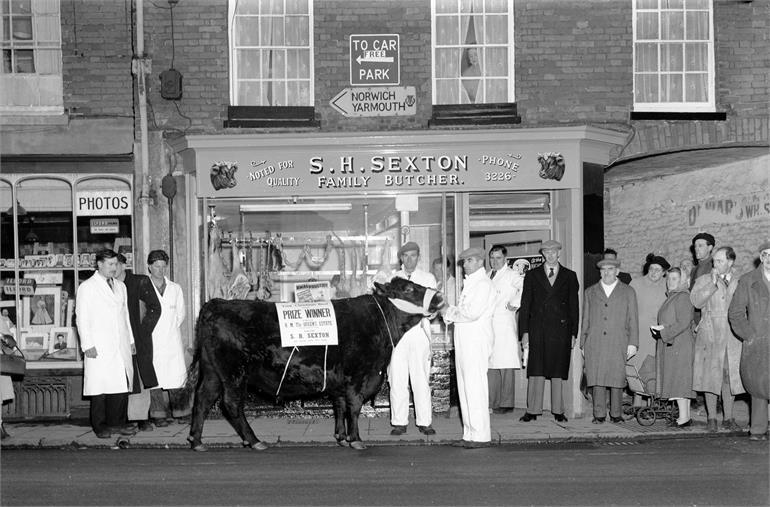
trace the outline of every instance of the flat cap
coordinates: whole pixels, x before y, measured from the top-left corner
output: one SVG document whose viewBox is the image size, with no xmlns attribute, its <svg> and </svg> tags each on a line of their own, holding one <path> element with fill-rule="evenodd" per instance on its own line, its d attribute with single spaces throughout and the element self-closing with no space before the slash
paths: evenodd
<svg viewBox="0 0 770 507">
<path fill-rule="evenodd" d="M 759 246 L 758 252 L 759 251 L 760 252 L 770 249 L 770 240 L 764 240 Z"/>
<path fill-rule="evenodd" d="M 412 241 L 410 241 L 402 245 L 398 251 L 398 256 L 400 257 L 405 253 L 411 251 L 415 251 L 419 254 L 420 253 L 420 249 L 418 244 Z"/>
<path fill-rule="evenodd" d="M 560 250 L 562 247 L 561 243 L 555 240 L 550 240 L 543 242 L 541 246 L 541 250 L 551 249 Z"/>
<path fill-rule="evenodd" d="M 610 266 L 612 267 L 619 268 L 621 264 L 620 260 L 614 259 L 603 259 L 599 261 L 598 262 L 596 266 L 600 269 L 604 267 Z"/>
<path fill-rule="evenodd" d="M 715 244 L 715 240 L 714 236 L 708 233 L 704 232 L 700 232 L 693 237 L 692 242 L 693 246 L 697 240 L 701 239 L 707 242 L 707 244 L 714 246 Z"/>
<path fill-rule="evenodd" d="M 459 260 L 463 260 L 468 258 L 475 257 L 482 259 L 484 259 L 485 255 L 484 251 L 480 248 L 476 247 L 471 247 L 461 252 L 459 256 Z"/>
</svg>

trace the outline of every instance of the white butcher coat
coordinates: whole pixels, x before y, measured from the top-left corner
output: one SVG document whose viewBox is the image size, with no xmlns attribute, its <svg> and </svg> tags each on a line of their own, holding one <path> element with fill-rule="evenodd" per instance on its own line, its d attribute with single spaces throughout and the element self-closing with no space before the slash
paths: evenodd
<svg viewBox="0 0 770 507">
<path fill-rule="evenodd" d="M 489 363 L 489 369 L 517 369 L 521 368 L 516 320 L 516 312 L 507 309 L 506 304 L 517 308 L 520 304 L 523 282 L 523 277 L 506 265 L 498 271 L 492 281 L 496 292 L 493 320 L 494 341 Z"/>
<path fill-rule="evenodd" d="M 84 358 L 83 396 L 88 396 L 129 392 L 132 390 L 133 368 L 131 348 L 134 342 L 127 306 L 127 295 L 125 283 L 114 278 L 112 290 L 107 281 L 98 271 L 78 287 L 76 301 L 76 321 L 82 351 L 95 347 L 97 352 L 97 358 Z"/>
<path fill-rule="evenodd" d="M 404 426 L 408 425 L 409 405 L 409 390 L 410 378 L 414 403 L 416 424 L 420 426 L 430 426 L 432 422 L 432 404 L 429 380 L 431 355 L 430 342 L 430 324 L 428 319 L 423 318 L 420 322 L 405 333 L 393 351 L 388 371 L 390 394 L 391 424 L 395 426 Z M 414 270 L 410 278 L 402 269 L 395 273 L 394 278 L 404 278 L 426 287 L 436 289 L 437 284 L 434 276 L 430 273 L 418 269 Z"/>
<path fill-rule="evenodd" d="M 180 285 L 165 278 L 166 287 L 162 296 L 153 282 L 153 287 L 161 304 L 161 315 L 152 333 L 153 351 L 153 365 L 158 381 L 158 388 L 167 389 L 176 389 L 184 386 L 186 379 L 186 366 L 184 356 L 184 346 L 182 342 L 180 327 L 186 316 L 185 303 Z"/>
<path fill-rule="evenodd" d="M 454 335 L 455 356 L 458 390 L 463 426 L 463 441 L 489 442 L 491 438 L 487 373 L 489 358 L 494 339 L 492 317 L 494 309 L 495 291 L 493 283 L 483 269 L 479 269 L 475 272 L 466 276 L 459 304 L 448 309 L 444 317 L 445 322 L 455 324 Z"/>
</svg>

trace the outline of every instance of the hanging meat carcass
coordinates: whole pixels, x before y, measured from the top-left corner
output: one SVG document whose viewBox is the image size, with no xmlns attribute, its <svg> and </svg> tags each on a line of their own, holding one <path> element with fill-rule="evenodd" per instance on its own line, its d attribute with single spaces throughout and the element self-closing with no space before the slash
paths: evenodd
<svg viewBox="0 0 770 507">
<path fill-rule="evenodd" d="M 246 299 L 251 287 L 249 279 L 244 272 L 241 258 L 242 252 L 237 245 L 237 241 L 234 240 L 232 245 L 233 259 L 233 268 L 229 285 L 227 289 L 226 299 Z"/>
<path fill-rule="evenodd" d="M 207 278 L 209 293 L 209 298 L 226 298 L 228 281 L 226 274 L 226 268 L 223 260 L 221 256 L 221 250 L 222 234 L 214 219 L 212 219 L 209 225 L 209 244 L 208 255 Z"/>
</svg>

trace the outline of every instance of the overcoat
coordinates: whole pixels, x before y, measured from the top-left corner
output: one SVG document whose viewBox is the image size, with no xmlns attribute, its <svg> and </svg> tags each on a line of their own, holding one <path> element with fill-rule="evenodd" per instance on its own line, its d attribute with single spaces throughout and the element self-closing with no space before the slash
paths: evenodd
<svg viewBox="0 0 770 507">
<path fill-rule="evenodd" d="M 521 368 L 519 352 L 520 346 L 516 327 L 515 312 L 508 309 L 507 305 L 518 307 L 520 303 L 522 285 L 523 280 L 520 275 L 505 264 L 502 269 L 498 270 L 492 280 L 495 291 L 495 300 L 492 320 L 494 335 L 494 342 L 489 363 L 489 369 L 516 369 Z"/>
<path fill-rule="evenodd" d="M 161 314 L 152 334 L 153 348 L 153 366 L 156 373 L 159 387 L 165 389 L 174 389 L 181 388 L 186 382 L 186 366 L 184 356 L 184 347 L 181 336 L 180 327 L 186 316 L 185 306 L 181 286 L 165 278 L 166 287 L 162 295 L 152 283 L 152 285 L 161 304 Z"/>
<path fill-rule="evenodd" d="M 753 397 L 765 399 L 770 399 L 770 293 L 763 274 L 763 265 L 741 277 L 729 308 L 729 321 L 736 335 L 743 340 L 740 371 L 743 384 L 747 392 Z"/>
<path fill-rule="evenodd" d="M 694 393 L 692 389 L 692 378 L 693 350 L 694 339 L 691 329 L 694 311 L 686 287 L 682 286 L 680 290 L 671 291 L 658 312 L 658 324 L 664 326 L 660 333 L 662 338 L 658 341 L 656 357 L 658 368 L 657 394 L 664 398 L 694 398 Z"/>
<path fill-rule="evenodd" d="M 745 392 L 740 376 L 741 341 L 733 334 L 729 324 L 728 317 L 729 305 L 738 286 L 739 278 L 733 269 L 730 273 L 730 280 L 727 286 L 721 282 L 716 287 L 712 282 L 710 273 L 698 278 L 690 294 L 690 299 L 695 308 L 701 309 L 701 319 L 696 329 L 693 370 L 693 390 L 706 393 L 721 394 L 721 390 L 725 357 L 727 356 L 727 367 L 729 374 L 731 394 L 736 395 Z"/>
<path fill-rule="evenodd" d="M 136 349 L 135 360 L 135 372 L 133 389 L 136 394 L 140 391 L 139 376 L 145 388 L 151 388 L 157 386 L 158 382 L 152 362 L 153 353 L 152 342 L 152 333 L 160 317 L 161 306 L 151 281 L 147 275 L 140 275 L 126 272 L 124 282 L 126 286 L 128 301 L 128 310 Z"/>
<path fill-rule="evenodd" d="M 653 282 L 645 275 L 632 280 L 630 285 L 636 292 L 638 311 L 639 344 L 637 354 L 627 361 L 640 370 L 647 356 L 656 357 L 656 342 L 651 333 L 650 326 L 656 324 L 659 309 L 666 298 L 666 279 L 662 277 L 657 282 Z"/>
<path fill-rule="evenodd" d="M 78 287 L 76 301 L 76 324 L 83 352 L 95 346 L 97 353 L 97 358 L 84 357 L 84 369 L 83 392 L 84 396 L 130 392 L 133 378 L 133 368 L 131 347 L 134 342 L 127 307 L 127 296 L 125 284 L 114 278 L 112 290 L 107 281 L 98 271 Z"/>
<path fill-rule="evenodd" d="M 519 334 L 529 333 L 529 357 L 527 367 L 527 376 L 543 376 L 547 378 L 568 378 L 572 343 L 572 336 L 577 337 L 579 330 L 579 303 L 578 296 L 579 284 L 575 272 L 566 268 L 560 264 L 553 286 L 548 281 L 544 265 L 527 272 L 524 279 L 519 316 Z"/>
<path fill-rule="evenodd" d="M 621 388 L 626 385 L 625 367 L 628 345 L 638 346 L 638 308 L 634 289 L 618 280 L 608 298 L 600 282 L 585 290 L 581 339 L 581 346 L 584 350 L 585 364 L 585 373 L 588 386 L 600 386 Z"/>
</svg>

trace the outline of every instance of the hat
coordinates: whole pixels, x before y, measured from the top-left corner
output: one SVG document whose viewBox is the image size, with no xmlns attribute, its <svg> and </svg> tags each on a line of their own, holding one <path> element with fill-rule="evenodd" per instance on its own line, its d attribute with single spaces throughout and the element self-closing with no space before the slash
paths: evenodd
<svg viewBox="0 0 770 507">
<path fill-rule="evenodd" d="M 697 240 L 701 239 L 706 241 L 708 245 L 714 246 L 715 244 L 715 240 L 714 236 L 708 233 L 702 232 L 695 235 L 692 240 L 692 244 L 694 245 Z"/>
<path fill-rule="evenodd" d="M 485 255 L 484 251 L 480 248 L 476 247 L 472 247 L 465 250 L 461 252 L 459 256 L 459 260 L 464 260 L 472 257 L 476 257 L 480 259 L 484 259 Z"/>
<path fill-rule="evenodd" d="M 401 247 L 398 251 L 398 257 L 400 257 L 405 253 L 411 251 L 415 251 L 419 254 L 420 250 L 419 245 L 412 241 L 410 241 L 401 246 Z"/>
<path fill-rule="evenodd" d="M 607 266 L 611 266 L 617 268 L 619 268 L 621 264 L 619 260 L 615 259 L 603 259 L 599 261 L 598 262 L 596 267 L 600 269 Z"/>
<path fill-rule="evenodd" d="M 758 251 L 761 252 L 765 250 L 770 249 L 770 240 L 764 240 L 759 246 L 759 247 Z"/>
<path fill-rule="evenodd" d="M 548 240 L 541 244 L 541 252 L 542 250 L 551 249 L 560 250 L 562 247 L 561 243 L 555 240 Z"/>
<path fill-rule="evenodd" d="M 646 260 L 644 267 L 644 270 L 647 271 L 651 265 L 656 264 L 660 266 L 664 270 L 662 271 L 667 271 L 671 267 L 664 257 L 655 255 L 651 253 L 647 255 Z"/>
</svg>

